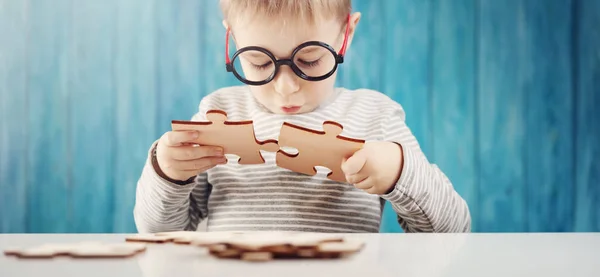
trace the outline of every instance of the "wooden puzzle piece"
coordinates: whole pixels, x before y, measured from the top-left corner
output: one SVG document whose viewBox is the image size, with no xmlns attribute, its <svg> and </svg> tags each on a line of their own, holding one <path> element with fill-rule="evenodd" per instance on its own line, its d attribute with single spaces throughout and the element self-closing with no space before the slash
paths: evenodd
<svg viewBox="0 0 600 277">
<path fill-rule="evenodd" d="M 343 254 L 350 253 L 354 253 L 360 250 L 364 247 L 364 242 L 355 240 L 348 240 L 350 241 L 330 242 L 325 242 L 318 245 L 318 251 L 321 253 L 339 253 Z"/>
<path fill-rule="evenodd" d="M 269 261 L 273 259 L 273 253 L 269 252 L 244 252 L 246 253 L 242 253 L 241 258 L 242 260 L 249 261 L 254 261 L 258 262 L 263 261 Z"/>
<path fill-rule="evenodd" d="M 14 249 L 9 249 L 4 251 L 5 255 L 10 256 L 15 256 L 24 259 L 39 259 L 43 258 L 48 259 L 61 256 L 68 256 L 74 258 L 124 258 L 133 256 L 146 250 L 146 245 L 138 243 L 108 243 L 79 243 L 75 244 L 47 244 L 33 247 Z"/>
<path fill-rule="evenodd" d="M 346 241 L 343 235 L 337 234 L 302 232 L 205 232 L 183 231 L 174 231 L 149 234 L 136 234 L 126 237 L 127 242 L 173 243 L 188 244 L 195 247 L 207 248 L 210 255 L 224 259 L 238 259 L 248 261 L 268 261 L 273 259 L 316 258 L 337 258 L 360 251 L 360 247 L 350 241 Z"/>
<path fill-rule="evenodd" d="M 172 235 L 166 235 L 146 234 L 133 234 L 135 235 L 130 235 L 125 238 L 126 242 L 131 242 L 150 243 L 164 243 L 171 242 L 179 237 Z"/>
<path fill-rule="evenodd" d="M 359 252 L 362 248 L 363 244 L 359 241 L 347 241 L 342 235 L 334 235 L 315 233 L 292 233 L 288 234 L 273 232 L 255 232 L 226 236 L 222 234 L 211 234 L 208 232 L 202 243 L 198 243 L 192 242 L 192 245 L 204 247 L 208 249 L 210 254 L 218 258 L 227 259 L 238 259 L 248 261 L 266 261 L 284 258 L 288 259 L 309 258 L 339 258 Z"/>
<path fill-rule="evenodd" d="M 344 242 L 340 242 L 337 249 L 323 245 L 325 248 L 321 250 L 320 246 L 312 247 L 305 247 L 301 248 L 288 246 L 281 246 L 278 248 L 272 247 L 268 247 L 258 250 L 249 250 L 226 244 L 210 246 L 210 254 L 218 258 L 229 259 L 237 259 L 253 261 L 266 261 L 274 259 L 321 259 L 340 258 L 352 255 L 360 251 L 362 247 L 356 247 L 355 244 L 351 244 Z"/>
<path fill-rule="evenodd" d="M 345 238 L 341 235 L 331 234 L 307 233 L 301 234 L 296 236 L 290 237 L 289 242 L 290 245 L 296 247 L 315 247 L 323 243 L 343 242 Z"/>
<path fill-rule="evenodd" d="M 241 234 L 231 233 L 225 232 L 227 233 L 215 232 L 207 232 L 202 236 L 194 238 L 191 243 L 192 245 L 197 246 L 203 247 L 206 246 L 216 245 L 228 242 L 233 238 L 237 236 L 241 236 Z"/>
<path fill-rule="evenodd" d="M 327 175 L 329 179 L 340 182 L 347 182 L 346 178 L 341 169 L 341 165 L 344 159 L 350 157 L 364 145 L 364 140 L 355 139 L 344 137 L 340 135 L 343 129 L 342 125 L 332 121 L 325 121 L 323 124 L 323 131 L 313 130 L 285 122 L 281 129 L 278 143 L 280 147 L 292 147 L 298 150 L 298 153 L 290 154 L 283 151 L 278 151 L 276 157 L 277 166 L 308 175 L 316 175 L 316 166 L 322 166 L 328 168 L 331 172 Z"/>
<path fill-rule="evenodd" d="M 219 146 L 223 148 L 225 154 L 232 154 L 240 157 L 238 163 L 241 164 L 261 164 L 265 162 L 259 150 L 275 152 L 279 149 L 276 140 L 257 141 L 255 135 L 252 121 L 227 121 L 227 116 L 226 112 L 219 110 L 211 110 L 206 113 L 207 121 L 190 121 L 172 120 L 172 130 L 176 131 L 183 130 L 196 130 L 200 132 L 199 138 L 192 142 L 201 145 Z"/>
<path fill-rule="evenodd" d="M 76 258 L 121 258 L 130 257 L 142 252 L 146 250 L 146 245 L 139 243 L 134 244 L 130 243 L 125 243 L 121 244 L 105 244 L 100 245 L 84 247 L 79 247 L 72 250 L 69 255 Z"/>
<path fill-rule="evenodd" d="M 126 242 L 158 243 L 159 244 L 164 243 L 189 244 L 193 241 L 195 237 L 199 235 L 197 232 L 189 231 L 184 232 L 164 232 L 152 234 L 137 234 L 131 235 L 126 237 Z"/>
<path fill-rule="evenodd" d="M 222 240 L 226 240 L 237 234 L 242 234 L 239 232 L 206 232 L 184 231 L 175 231 L 173 232 L 164 232 L 144 234 L 135 234 L 124 237 L 126 242 L 136 242 L 162 244 L 164 243 L 187 244 L 192 244 L 198 246 L 208 245 L 216 243 Z"/>
<path fill-rule="evenodd" d="M 246 261 L 267 261 L 284 258 L 288 259 L 309 258 L 339 258 L 359 252 L 364 244 L 359 241 L 347 241 L 343 235 L 303 232 L 199 232 L 187 231 L 185 232 L 168 232 L 149 234 L 136 234 L 125 237 L 125 243 L 84 242 L 67 244 L 45 244 L 32 247 L 7 249 L 4 250 L 5 255 L 17 257 L 23 259 L 39 259 L 44 258 L 48 259 L 63 256 L 75 258 L 125 258 L 130 257 L 147 250 L 147 243 L 178 243 L 178 241 L 184 241 L 192 246 L 207 248 L 210 254 L 218 258 L 229 259 L 238 259 Z"/>
</svg>

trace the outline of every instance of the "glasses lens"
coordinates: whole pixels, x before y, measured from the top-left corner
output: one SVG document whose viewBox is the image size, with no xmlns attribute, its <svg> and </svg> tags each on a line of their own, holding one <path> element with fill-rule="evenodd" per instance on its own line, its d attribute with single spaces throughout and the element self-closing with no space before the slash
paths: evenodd
<svg viewBox="0 0 600 277">
<path fill-rule="evenodd" d="M 263 81 L 267 79 L 274 73 L 275 69 L 275 65 L 272 59 L 266 54 L 260 51 L 253 50 L 249 50 L 240 53 L 233 61 L 233 65 L 234 69 L 240 76 L 248 81 L 254 82 L 258 82 Z"/>
<path fill-rule="evenodd" d="M 334 54 L 328 49 L 324 47 L 316 45 L 309 45 L 299 50 L 295 55 L 293 60 L 296 67 L 306 75 L 310 77 L 320 77 L 326 75 L 332 71 L 336 67 L 336 62 Z"/>
</svg>

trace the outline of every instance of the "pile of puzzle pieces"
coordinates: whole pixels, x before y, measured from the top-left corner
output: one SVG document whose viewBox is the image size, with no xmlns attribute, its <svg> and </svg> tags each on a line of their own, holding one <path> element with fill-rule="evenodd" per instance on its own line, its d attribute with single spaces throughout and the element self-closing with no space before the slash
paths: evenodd
<svg viewBox="0 0 600 277">
<path fill-rule="evenodd" d="M 126 240 L 130 242 L 165 243 L 185 244 L 208 249 L 210 254 L 218 258 L 235 259 L 250 261 L 267 261 L 275 259 L 298 259 L 302 258 L 323 259 L 342 258 L 359 252 L 365 246 L 361 240 L 349 240 L 341 235 L 317 233 L 289 232 L 251 232 L 247 233 L 235 232 L 167 232 L 152 234 L 138 234 L 127 237 Z"/>
<path fill-rule="evenodd" d="M 340 182 L 347 182 L 341 170 L 342 161 L 350 157 L 364 145 L 364 140 L 357 139 L 341 136 L 343 126 L 336 122 L 326 120 L 323 124 L 323 131 L 313 130 L 286 122 L 281 127 L 279 138 L 262 141 L 256 139 L 252 121 L 228 121 L 226 112 L 219 110 L 211 110 L 206 113 L 207 121 L 190 121 L 172 120 L 172 131 L 189 131 L 194 130 L 199 131 L 200 137 L 192 142 L 199 145 L 219 146 L 224 149 L 225 154 L 232 154 L 239 157 L 238 164 L 260 164 L 265 162 L 260 151 L 276 152 L 276 166 L 307 175 L 313 175 L 317 173 L 316 166 L 324 167 L 330 170 L 329 179 Z M 298 153 L 288 153 L 280 150 L 284 147 L 296 149 Z"/>
<path fill-rule="evenodd" d="M 183 231 L 179 232 L 167 232 L 151 234 L 135 234 L 126 236 L 124 243 L 117 243 L 85 242 L 65 244 L 46 244 L 34 247 L 9 249 L 4 250 L 5 255 L 25 259 L 53 258 L 63 256 L 75 258 L 125 258 L 132 257 L 147 250 L 147 244 L 161 244 L 170 243 L 208 249 L 209 254 L 220 259 L 236 259 L 248 261 L 268 261 L 276 259 L 330 259 L 346 257 L 362 250 L 364 243 L 359 240 L 349 240 L 341 235 L 317 233 L 287 232 L 250 232 L 246 233 L 234 232 L 202 232 Z"/>
</svg>

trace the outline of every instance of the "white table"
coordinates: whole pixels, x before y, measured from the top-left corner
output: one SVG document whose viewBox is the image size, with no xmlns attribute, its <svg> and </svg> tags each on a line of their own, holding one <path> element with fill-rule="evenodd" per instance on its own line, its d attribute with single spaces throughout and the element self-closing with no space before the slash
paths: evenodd
<svg viewBox="0 0 600 277">
<path fill-rule="evenodd" d="M 366 240 L 366 246 L 362 252 L 350 258 L 339 260 L 293 260 L 253 263 L 234 260 L 219 260 L 208 255 L 205 250 L 191 246 L 170 244 L 149 246 L 146 252 L 132 258 L 120 260 L 75 260 L 64 257 L 52 260 L 19 260 L 13 257 L 0 256 L 0 276 L 42 276 L 46 277 L 87 276 L 134 277 L 139 276 L 150 277 L 171 275 L 176 276 L 208 276 L 241 277 L 262 276 L 309 277 L 309 275 L 324 276 L 394 276 L 398 277 L 419 276 L 474 276 L 478 277 L 491 276 L 513 277 L 522 276 L 600 277 L 600 233 L 575 233 L 547 234 L 379 234 L 355 235 Z M 31 246 L 47 243 L 93 241 L 124 242 L 123 234 L 79 235 L 51 234 L 0 234 L 0 250 L 15 246 Z"/>
</svg>

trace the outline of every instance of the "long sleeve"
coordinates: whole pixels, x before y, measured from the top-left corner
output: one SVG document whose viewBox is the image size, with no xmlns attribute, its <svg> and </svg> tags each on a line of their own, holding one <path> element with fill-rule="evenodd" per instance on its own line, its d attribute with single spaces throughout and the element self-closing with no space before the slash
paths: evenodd
<svg viewBox="0 0 600 277">
<path fill-rule="evenodd" d="M 152 162 L 152 153 L 157 141 L 151 147 L 140 178 L 138 181 L 136 192 L 136 201 L 134 209 L 134 220 L 139 233 L 174 231 L 196 231 L 199 225 L 208 215 L 208 199 L 212 190 L 212 186 L 208 181 L 208 174 L 205 172 L 196 176 L 193 183 L 182 185 L 173 183 L 161 177 Z M 210 108 L 206 97 L 199 103 L 199 111 L 192 116 L 191 121 L 202 121 L 206 120 L 205 113 Z"/>
<path fill-rule="evenodd" d="M 385 128 L 385 140 L 400 144 L 403 150 L 403 163 L 400 176 L 393 191 L 381 197 L 389 202 L 398 216 L 398 221 L 401 227 L 407 232 L 471 232 L 471 218 L 467 203 L 455 190 L 451 182 L 443 172 L 435 165 L 430 163 L 422 151 L 416 139 L 405 123 L 405 114 L 401 107 L 397 106 L 391 113 Z"/>
<path fill-rule="evenodd" d="M 207 215 L 207 201 L 211 187 L 207 180 L 207 173 L 200 174 L 196 177 L 194 182 L 185 185 L 181 185 L 170 182 L 158 175 L 152 164 L 152 150 L 150 152 L 137 185 L 136 194 L 136 200 L 134 210 L 134 219 L 138 232 L 143 233 L 148 233 L 172 231 L 195 231 L 200 223 Z"/>
</svg>

